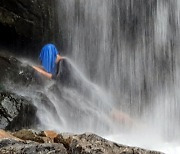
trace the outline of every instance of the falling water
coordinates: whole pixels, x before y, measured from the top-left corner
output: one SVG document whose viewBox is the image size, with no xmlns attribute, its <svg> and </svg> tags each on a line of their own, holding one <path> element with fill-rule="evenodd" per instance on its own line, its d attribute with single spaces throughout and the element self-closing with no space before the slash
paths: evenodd
<svg viewBox="0 0 180 154">
<path fill-rule="evenodd" d="M 179 54 L 180 2 L 177 0 L 153 0 L 149 1 L 141 0 L 135 1 L 129 0 L 58 0 L 58 9 L 60 28 L 62 39 L 61 45 L 66 54 L 69 58 L 74 71 L 74 77 L 81 81 L 79 92 L 76 88 L 66 88 L 59 87 L 61 94 L 65 101 L 54 96 L 50 93 L 48 96 L 53 101 L 63 122 L 64 130 L 75 132 L 91 131 L 105 136 L 115 132 L 119 135 L 125 133 L 123 130 L 113 129 L 118 127 L 112 117 L 105 113 L 110 112 L 115 108 L 122 113 L 134 120 L 137 126 L 134 129 L 134 125 L 129 131 L 130 137 L 123 136 L 125 143 L 144 147 L 161 149 L 163 143 L 175 142 L 179 143 L 180 116 L 179 93 L 179 75 L 180 71 Z M 140 132 L 149 139 L 148 133 L 151 135 L 150 141 L 140 141 Z M 121 142 L 122 140 L 115 137 L 111 139 Z M 67 106 L 67 101 L 72 110 Z M 158 142 L 153 142 L 158 139 Z"/>
<path fill-rule="evenodd" d="M 38 113 L 42 126 L 48 128 L 76 133 L 80 133 L 90 131 L 119 143 L 142 147 L 150 149 L 159 150 L 169 153 L 178 153 L 178 147 L 180 147 L 180 121 L 180 113 L 179 94 L 180 90 L 179 73 L 180 75 L 179 48 L 180 2 L 177 0 L 153 0 L 149 1 L 143 0 L 58 0 L 58 9 L 60 28 L 62 39 L 60 43 L 67 57 L 66 61 L 71 71 L 71 83 L 69 86 L 60 84 L 56 84 L 52 81 L 47 81 L 46 88 L 39 90 L 51 101 L 53 108 L 49 109 L 47 106 L 39 105 L 39 98 L 32 94 L 35 103 L 38 107 Z"/>
</svg>

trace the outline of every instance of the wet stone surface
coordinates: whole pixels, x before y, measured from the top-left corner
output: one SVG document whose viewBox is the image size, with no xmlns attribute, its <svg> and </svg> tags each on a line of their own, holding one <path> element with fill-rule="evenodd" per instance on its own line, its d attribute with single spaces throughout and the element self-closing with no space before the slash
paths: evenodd
<svg viewBox="0 0 180 154">
<path fill-rule="evenodd" d="M 35 106 L 28 100 L 21 96 L 19 96 L 13 93 L 7 92 L 0 92 L 0 128 L 2 129 L 6 129 L 11 130 L 20 129 L 24 127 L 30 127 L 35 124 L 37 120 L 36 113 L 37 110 Z"/>
<path fill-rule="evenodd" d="M 42 153 L 40 154 L 49 153 L 54 154 L 58 153 L 69 154 L 162 154 L 162 153 L 154 151 L 147 150 L 136 147 L 131 147 L 123 145 L 118 144 L 107 140 L 94 134 L 87 133 L 78 135 L 68 134 L 57 134 L 56 132 L 50 131 L 44 131 L 28 130 L 24 129 L 16 132 L 11 133 L 16 137 L 18 137 L 22 140 L 12 139 L 14 138 L 2 139 L 0 141 L 0 152 L 4 154 L 9 152 L 12 151 L 19 154 L 22 153 L 28 154 L 30 153 L 34 154 L 35 153 Z"/>
</svg>

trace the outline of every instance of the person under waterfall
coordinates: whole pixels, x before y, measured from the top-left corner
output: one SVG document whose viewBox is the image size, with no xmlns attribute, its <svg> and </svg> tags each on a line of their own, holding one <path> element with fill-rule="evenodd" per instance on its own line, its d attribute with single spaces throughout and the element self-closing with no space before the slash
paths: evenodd
<svg viewBox="0 0 180 154">
<path fill-rule="evenodd" d="M 64 59 L 58 52 L 58 51 L 55 45 L 53 44 L 47 44 L 45 45 L 44 45 L 40 53 L 39 58 L 41 62 L 41 66 L 40 67 L 38 66 L 32 66 L 35 70 L 44 76 L 50 79 L 57 79 L 60 75 L 59 69 L 60 65 L 60 61 L 63 59 Z"/>
</svg>

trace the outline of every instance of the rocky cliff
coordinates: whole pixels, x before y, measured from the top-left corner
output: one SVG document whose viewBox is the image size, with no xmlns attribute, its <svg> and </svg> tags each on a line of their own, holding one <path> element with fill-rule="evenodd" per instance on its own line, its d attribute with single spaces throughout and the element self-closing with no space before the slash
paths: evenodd
<svg viewBox="0 0 180 154">
<path fill-rule="evenodd" d="M 6 48 L 19 51 L 20 49 L 22 55 L 23 51 L 27 54 L 32 55 L 32 51 L 40 48 L 43 43 L 52 42 L 56 42 L 56 38 L 58 38 L 58 26 L 56 17 L 55 12 L 56 10 L 55 5 L 55 1 L 33 0 L 1 0 L 0 3 L 0 47 Z"/>
</svg>

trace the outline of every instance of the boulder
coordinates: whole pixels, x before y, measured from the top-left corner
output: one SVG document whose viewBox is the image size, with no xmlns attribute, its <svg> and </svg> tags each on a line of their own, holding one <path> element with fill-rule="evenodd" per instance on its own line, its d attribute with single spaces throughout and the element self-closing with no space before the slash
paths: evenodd
<svg viewBox="0 0 180 154">
<path fill-rule="evenodd" d="M 62 144 L 52 143 L 42 143 L 44 144 L 33 142 L 26 142 L 26 143 L 18 141 L 11 139 L 3 139 L 5 140 L 0 140 L 0 146 L 1 144 L 0 153 L 3 154 L 10 154 L 8 153 L 17 154 L 48 154 L 46 153 L 53 154 L 58 154 L 62 153 L 63 154 L 67 154 L 67 152 L 63 145 Z"/>
<path fill-rule="evenodd" d="M 126 154 L 124 153 L 131 154 L 163 154 L 160 152 L 147 150 L 136 147 L 132 147 L 118 144 L 107 140 L 94 134 L 87 133 L 78 135 L 70 134 L 57 134 L 56 132 L 52 131 L 46 131 L 26 130 L 25 129 L 17 132 L 11 133 L 16 137 L 14 140 L 14 137 L 10 138 L 8 137 L 9 140 L 4 139 L 0 140 L 0 152 L 9 152 L 10 149 L 17 153 L 34 153 L 32 152 L 41 153 L 46 153 L 44 152 L 55 153 L 62 152 L 70 154 L 122 154 Z M 17 138 L 21 138 L 19 140 L 15 139 Z"/>
<path fill-rule="evenodd" d="M 56 122 L 57 120 L 57 123 L 61 123 L 62 122 L 61 117 L 59 117 L 58 113 L 56 108 L 49 98 L 43 93 L 38 91 L 35 95 L 37 96 L 37 102 L 39 102 L 39 104 L 43 105 L 43 107 L 47 110 L 52 112 L 53 113 L 53 117 Z M 53 88 L 56 88 L 56 85 L 53 85 Z"/>
<path fill-rule="evenodd" d="M 42 131 L 35 130 L 29 129 L 23 129 L 12 133 L 13 136 L 20 139 L 20 140 L 29 141 L 33 141 L 39 143 L 57 143 L 53 141 L 55 140 L 54 139 L 59 135 L 55 132 L 50 130 Z"/>
<path fill-rule="evenodd" d="M 119 144 L 109 141 L 105 139 L 94 134 L 86 133 L 85 134 L 77 135 L 73 135 L 70 142 L 69 147 L 69 151 L 74 154 L 112 154 L 125 154 L 123 153 L 132 154 L 161 154 L 161 152 L 152 151 L 143 149 L 136 147 L 132 147 Z M 67 142 L 67 135 L 66 137 L 66 144 Z M 69 143 L 69 140 L 68 141 Z"/>
<path fill-rule="evenodd" d="M 38 81 L 35 77 L 35 72 L 33 68 L 27 65 L 23 64 L 15 58 L 14 57 L 5 55 L 1 53 L 0 56 L 0 70 L 1 74 L 0 79 L 0 84 L 1 90 L 5 85 L 7 80 L 8 80 L 12 83 L 14 83 L 20 86 L 20 85 L 27 86 L 38 83 Z"/>
<path fill-rule="evenodd" d="M 44 106 L 47 110 L 51 110 L 54 114 L 54 119 L 55 117 L 56 121 L 61 122 L 61 120 L 54 105 L 53 104 L 46 95 L 42 93 L 39 89 L 43 88 L 43 81 L 45 81 L 46 80 L 41 80 L 41 76 L 39 76 L 37 72 L 30 66 L 26 64 L 21 63 L 20 61 L 13 57 L 2 54 L 0 54 L 0 72 L 2 73 L 0 77 L 0 91 L 2 95 L 0 95 L 0 99 L 7 102 L 6 105 L 10 106 L 6 112 L 2 109 L 2 112 L 0 112 L 0 116 L 2 116 L 2 120 L 5 122 L 1 121 L 3 124 L 0 128 L 9 129 L 14 129 L 14 126 L 9 125 L 9 120 L 14 121 L 15 120 L 4 118 L 5 117 L 3 116 L 8 117 L 8 112 L 15 113 L 15 114 L 9 116 L 15 118 L 15 117 L 20 118 L 19 121 L 23 120 L 20 114 L 24 114 L 24 119 L 28 120 L 29 121 L 30 120 L 29 124 L 24 123 L 26 124 L 25 125 L 21 124 L 21 121 L 17 129 L 23 128 L 24 126 L 28 126 L 26 127 L 33 125 L 33 120 L 37 120 L 34 123 L 38 122 L 38 121 L 35 114 L 36 113 L 36 109 L 34 105 L 33 104 L 32 100 L 38 102 Z M 33 90 L 32 94 L 36 95 L 36 101 L 33 97 L 29 102 L 29 96 L 23 97 L 17 95 L 19 94 L 14 94 L 13 92 L 17 93 L 17 91 L 23 91 L 26 89 Z M 22 110 L 18 111 L 20 110 L 18 109 L 24 109 Z M 12 93 L 10 92 L 8 91 L 12 91 Z M 27 95 L 29 94 L 24 94 Z"/>
<path fill-rule="evenodd" d="M 61 143 L 59 142 L 55 142 L 55 138 L 57 138 L 59 134 L 58 134 L 55 132 L 51 130 L 41 131 L 29 129 L 23 129 L 12 133 L 12 137 L 13 136 L 20 139 L 21 140 L 27 141 L 31 141 L 39 143 Z M 0 137 L 1 139 L 1 135 Z"/>
<path fill-rule="evenodd" d="M 9 141 L 5 139 L 0 141 L 0 146 L 1 144 L 0 151 L 1 152 L 7 153 L 11 150 L 16 153 L 34 154 L 38 153 L 43 154 L 49 153 L 53 154 L 57 154 L 61 153 L 66 154 L 67 152 L 67 151 L 63 144 L 59 143 L 54 143 L 53 139 L 58 135 L 56 132 L 47 130 L 48 131 L 41 131 L 29 129 L 25 129 L 21 130 L 11 133 L 11 137 L 12 138 L 8 137 Z M 20 140 L 15 140 L 14 138 L 18 138 Z"/>
<path fill-rule="evenodd" d="M 25 97 L 19 96 L 13 93 L 9 92 L 0 92 L 0 128 L 2 129 L 13 130 L 20 129 L 24 128 L 31 127 L 37 122 L 36 112 L 37 110 L 35 106 L 33 105 L 31 101 L 26 99 Z"/>
<path fill-rule="evenodd" d="M 42 134 L 41 136 L 41 131 L 38 131 L 30 129 L 23 129 L 12 133 L 13 136 L 25 141 L 29 140 L 32 141 L 40 143 L 45 143 Z"/>
<path fill-rule="evenodd" d="M 11 139 L 19 141 L 24 141 L 22 140 L 21 139 L 14 136 L 12 134 L 1 129 L 0 130 L 0 139 Z"/>
</svg>

